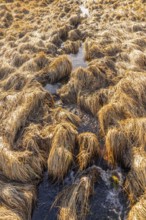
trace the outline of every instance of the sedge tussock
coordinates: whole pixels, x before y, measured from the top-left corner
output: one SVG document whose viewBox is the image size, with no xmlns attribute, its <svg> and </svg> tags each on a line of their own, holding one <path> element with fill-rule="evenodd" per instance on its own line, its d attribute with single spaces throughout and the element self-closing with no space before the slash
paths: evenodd
<svg viewBox="0 0 146 220">
<path fill-rule="evenodd" d="M 76 27 L 81 21 L 81 19 L 80 15 L 74 14 L 69 18 L 69 22 L 71 25 Z"/>
<path fill-rule="evenodd" d="M 36 199 L 36 190 L 35 186 L 29 184 L 25 184 L 25 185 L 17 183 L 0 181 L 0 198 L 2 205 L 6 206 L 5 205 L 13 211 L 14 209 L 14 213 L 16 213 L 19 217 L 20 215 L 20 219 L 26 219 L 30 220 L 31 218 L 32 210 L 34 206 Z M 1 209 L 0 212 L 1 214 Z"/>
<path fill-rule="evenodd" d="M 77 99 L 77 103 L 80 107 L 82 109 L 87 112 L 93 114 L 91 115 L 96 116 L 98 111 L 106 104 L 108 103 L 108 98 L 112 92 L 112 89 L 108 89 L 110 88 L 106 89 L 101 89 L 94 92 L 80 92 L 78 95 Z"/>
<path fill-rule="evenodd" d="M 48 172 L 51 177 L 52 175 L 53 180 L 62 181 L 69 168 L 73 160 L 73 154 L 75 143 L 77 133 L 76 128 L 73 124 L 65 122 L 63 124 L 63 122 L 59 124 L 58 124 L 55 129 L 52 141 L 52 144 L 48 159 Z"/>
<path fill-rule="evenodd" d="M 18 215 L 20 214 L 18 214 L 13 210 L 12 210 L 9 208 L 3 205 L 0 205 L 0 220 L 24 220 Z"/>
<path fill-rule="evenodd" d="M 93 167 L 90 167 L 86 174 L 82 173 L 84 174 L 80 175 L 80 178 L 76 179 L 75 183 L 68 187 L 63 190 L 57 197 L 56 202 L 59 203 L 59 210 L 58 219 L 61 220 L 65 220 L 69 219 L 76 220 L 84 220 L 89 212 L 89 201 L 90 197 L 93 193 L 94 189 L 94 184 L 97 180 L 98 174 L 99 176 L 97 169 Z"/>
<path fill-rule="evenodd" d="M 69 29 L 70 29 L 70 27 L 66 25 L 62 26 L 64 27 L 59 28 L 58 32 L 59 34 L 59 38 L 60 36 L 61 40 L 65 40 L 67 38 Z"/>
<path fill-rule="evenodd" d="M 59 33 L 58 33 L 54 34 L 54 35 L 50 37 L 50 42 L 56 46 L 57 48 L 60 44 L 61 46 L 62 41 L 59 35 Z"/>
<path fill-rule="evenodd" d="M 21 139 L 18 139 L 17 144 L 17 149 L 21 150 L 27 150 L 32 152 L 35 154 L 41 153 L 44 158 L 47 159 L 48 154 L 51 146 L 52 136 L 53 138 L 54 127 L 56 126 L 52 125 L 47 125 L 42 127 L 40 124 L 30 124 L 27 128 L 26 126 L 21 137 Z"/>
<path fill-rule="evenodd" d="M 139 199 L 137 203 L 132 207 L 128 214 L 127 219 L 128 220 L 145 220 L 146 218 L 146 191 Z"/>
<path fill-rule="evenodd" d="M 72 41 L 68 40 L 64 43 L 63 47 L 63 51 L 64 49 L 65 53 L 70 54 L 70 53 L 75 54 L 77 54 L 81 45 L 81 41 L 77 40 L 79 41 Z"/>
<path fill-rule="evenodd" d="M 80 40 L 81 36 L 81 34 L 79 30 L 80 29 L 77 29 L 69 31 L 68 37 L 71 41 L 75 41 Z"/>
<path fill-rule="evenodd" d="M 17 67 L 17 68 L 21 66 L 26 62 L 29 60 L 29 56 L 25 54 L 23 55 L 22 53 L 22 55 L 17 52 L 16 51 L 13 55 L 13 58 L 11 62 L 12 66 Z"/>
<path fill-rule="evenodd" d="M 71 123 L 76 126 L 79 126 L 81 120 L 80 119 L 78 116 L 72 113 L 67 110 L 60 107 L 57 108 L 56 107 L 53 111 L 52 109 L 51 115 L 55 123 L 67 122 Z"/>
<path fill-rule="evenodd" d="M 47 53 L 50 54 L 55 54 L 57 52 L 57 48 L 56 45 L 50 42 L 47 42 L 46 46 L 47 50 Z"/>
<path fill-rule="evenodd" d="M 71 73 L 71 77 L 69 83 L 64 86 L 60 89 L 59 88 L 58 92 L 61 98 L 64 102 L 68 102 L 68 100 L 73 101 L 71 102 L 76 102 L 77 100 L 77 96 L 79 92 L 86 90 L 94 91 L 97 87 L 98 89 L 98 81 L 97 83 L 96 79 L 92 73 L 86 69 L 81 67 L 80 67 Z"/>
<path fill-rule="evenodd" d="M 146 101 L 144 93 L 145 89 L 145 84 L 146 78 L 144 73 L 140 73 L 134 72 L 136 73 L 127 73 L 127 76 L 120 80 L 118 84 L 114 87 L 114 92 L 107 105 L 103 106 L 98 113 L 98 116 L 101 128 L 102 133 L 105 134 L 109 128 L 114 126 L 117 125 L 117 121 L 119 121 L 128 118 L 144 117 L 146 113 L 145 110 L 145 105 Z"/>
<path fill-rule="evenodd" d="M 141 147 L 139 148 L 134 148 L 132 154 L 133 159 L 131 165 L 131 169 L 128 174 L 126 178 L 125 184 L 124 188 L 126 192 L 128 195 L 129 199 L 132 205 L 135 201 L 138 201 L 139 197 L 144 193 L 146 186 L 146 153 Z"/>
<path fill-rule="evenodd" d="M 34 110 L 35 111 L 41 107 L 41 103 L 44 101 L 45 103 L 47 93 L 46 92 L 42 90 L 40 86 L 37 87 L 34 87 L 34 91 L 32 86 L 31 88 L 23 92 L 22 95 L 21 103 L 16 103 L 19 104 L 19 105 L 14 108 L 12 112 L 10 112 L 6 118 L 2 121 L 2 125 L 4 129 L 3 133 L 5 133 L 5 134 L 12 144 L 14 140 L 17 133 L 17 132 L 21 126 L 24 126 L 29 116 L 34 114 Z"/>
<path fill-rule="evenodd" d="M 3 146 L 0 150 L 0 169 L 6 177 L 12 180 L 14 180 L 22 182 L 28 182 L 36 179 L 40 179 L 42 175 L 42 173 L 45 163 L 44 159 L 40 153 L 35 153 L 28 151 L 23 151 L 21 152 L 17 151 L 13 151 L 11 150 L 7 147 Z"/>
<path fill-rule="evenodd" d="M 119 164 L 120 165 L 127 168 L 128 166 L 128 169 L 131 165 L 131 161 L 132 159 L 131 156 L 131 148 L 126 146 L 129 144 L 127 143 L 128 141 L 125 134 L 117 128 L 112 128 L 111 130 L 110 128 L 106 136 L 106 154 L 108 162 L 113 165 Z"/>
<path fill-rule="evenodd" d="M 54 59 L 49 66 L 49 67 L 47 75 L 48 81 L 51 83 L 55 83 L 62 79 L 66 77 L 70 77 L 69 76 L 72 70 L 72 66 L 71 62 L 68 57 L 69 56 L 63 55 L 61 56 L 60 56 Z"/>
<path fill-rule="evenodd" d="M 90 163 L 92 159 L 98 156 L 99 156 L 99 151 L 100 153 L 99 147 L 99 143 L 97 137 L 94 133 L 89 132 L 85 132 L 78 135 L 77 141 L 79 146 L 79 153 L 77 157 L 78 158 L 79 166 L 80 170 L 82 170 L 86 168 Z"/>
<path fill-rule="evenodd" d="M 93 59 L 99 58 L 103 58 L 104 56 L 104 52 L 102 48 L 96 43 L 95 42 L 90 40 L 87 38 L 84 44 L 85 54 L 85 60 L 88 60 L 89 61 Z"/>
<path fill-rule="evenodd" d="M 4 81 L 2 85 L 3 85 L 3 90 L 7 91 L 10 90 L 17 90 L 17 91 L 22 89 L 24 87 L 28 80 L 25 76 L 18 73 L 10 75 L 10 77 L 9 77 Z"/>
<path fill-rule="evenodd" d="M 130 118 L 132 119 L 127 119 L 120 122 L 117 127 L 110 129 L 109 130 L 106 136 L 106 149 L 107 153 L 108 161 L 113 164 L 118 164 L 124 167 L 129 168 L 131 167 L 131 163 L 133 159 L 132 154 L 133 148 L 141 146 L 144 150 L 145 144 L 145 139 L 146 123 L 146 119 L 144 118 Z"/>
<path fill-rule="evenodd" d="M 2 63 L 0 63 L 1 67 L 0 68 L 0 79 L 1 81 L 6 79 L 9 75 L 10 74 L 14 72 L 16 70 L 7 64 L 3 65 L 5 64 L 2 65 Z"/>
</svg>

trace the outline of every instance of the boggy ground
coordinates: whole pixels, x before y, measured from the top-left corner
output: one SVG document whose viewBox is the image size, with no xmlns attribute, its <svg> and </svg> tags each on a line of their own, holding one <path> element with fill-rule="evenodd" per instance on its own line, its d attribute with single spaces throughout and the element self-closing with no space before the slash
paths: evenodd
<svg viewBox="0 0 146 220">
<path fill-rule="evenodd" d="M 146 0 L 140 0 L 88 0 L 84 1 L 60 0 L 25 1 L 15 0 L 2 0 L 0 6 L 0 123 L 0 220 L 28 220 L 32 218 L 32 214 L 37 204 L 44 205 L 39 190 L 39 196 L 37 200 L 38 185 L 42 179 L 49 184 L 49 189 L 52 189 L 53 199 L 48 196 L 49 206 L 45 208 L 43 217 L 35 211 L 33 219 L 40 218 L 65 220 L 102 219 L 116 219 L 120 218 L 145 220 L 146 216 L 145 206 L 146 202 L 146 154 L 145 150 L 146 140 L 145 136 L 146 124 L 146 19 Z M 120 194 L 124 192 L 127 197 L 129 202 L 129 208 L 120 205 Z M 95 205 L 101 202 L 100 197 L 106 198 L 103 209 L 98 205 L 100 216 Z M 75 54 L 79 52 L 85 56 L 81 60 L 75 59 Z M 60 207 L 51 214 L 49 210 L 51 206 Z M 117 214 L 108 215 L 111 209 Z M 46 185 L 41 184 L 39 189 Z M 102 186 L 106 183 L 107 188 Z"/>
</svg>

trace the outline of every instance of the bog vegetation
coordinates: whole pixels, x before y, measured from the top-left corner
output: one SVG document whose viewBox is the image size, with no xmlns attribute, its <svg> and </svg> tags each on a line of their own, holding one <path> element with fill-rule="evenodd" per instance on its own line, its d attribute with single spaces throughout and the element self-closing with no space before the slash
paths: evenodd
<svg viewBox="0 0 146 220">
<path fill-rule="evenodd" d="M 104 160 L 107 165 L 112 169 L 120 166 L 125 172 L 125 180 L 122 186 L 130 205 L 127 220 L 137 219 L 146 220 L 146 102 L 146 0 L 125 0 L 121 1 L 115 0 L 88 0 L 84 1 L 78 0 L 31 0 L 1 0 L 0 5 L 0 135 L 0 220 L 30 220 L 37 201 L 37 193 L 38 185 L 41 180 L 46 169 L 53 185 L 62 183 L 73 166 L 77 174 L 72 184 L 59 193 L 53 205 L 59 206 L 57 218 L 61 220 L 85 220 L 90 210 L 90 197 L 94 195 L 94 183 L 98 184 L 100 176 L 99 168 L 94 165 L 99 158 Z M 97 120 L 99 130 L 84 132 L 79 129 L 82 119 L 79 114 L 72 113 L 66 106 L 74 104 L 82 112 L 86 112 Z M 77 54 L 81 45 L 84 49 L 84 59 L 87 63 L 87 67 L 80 67 L 73 69 L 72 61 L 67 54 Z M 58 89 L 57 94 L 53 95 L 43 87 L 49 83 L 53 85 L 61 81 L 61 88 Z M 89 15 L 84 15 L 79 7 L 82 3 L 89 11 Z"/>
</svg>

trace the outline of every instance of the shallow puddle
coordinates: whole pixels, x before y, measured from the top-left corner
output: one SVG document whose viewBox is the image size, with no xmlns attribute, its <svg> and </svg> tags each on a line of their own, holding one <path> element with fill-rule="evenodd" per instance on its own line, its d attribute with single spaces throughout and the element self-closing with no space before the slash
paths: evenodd
<svg viewBox="0 0 146 220">
<path fill-rule="evenodd" d="M 88 16 L 89 16 L 89 12 L 88 8 L 84 7 L 84 5 L 81 5 L 79 6 L 82 13 L 82 15 L 83 17 Z"/>
<path fill-rule="evenodd" d="M 49 91 L 52 95 L 56 94 L 58 89 L 61 87 L 61 83 L 57 83 L 55 84 L 47 84 L 44 88 Z"/>
<path fill-rule="evenodd" d="M 84 54 L 83 47 L 81 47 L 80 46 L 79 51 L 76 55 L 74 54 L 70 54 L 69 56 L 71 60 L 73 66 L 73 70 L 74 69 L 78 67 L 87 67 L 87 63 L 84 59 Z"/>
</svg>

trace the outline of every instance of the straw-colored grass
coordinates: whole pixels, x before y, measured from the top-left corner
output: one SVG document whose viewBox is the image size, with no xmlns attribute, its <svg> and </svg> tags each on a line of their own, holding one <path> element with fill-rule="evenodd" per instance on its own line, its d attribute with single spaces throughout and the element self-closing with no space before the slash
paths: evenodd
<svg viewBox="0 0 146 220">
<path fill-rule="evenodd" d="M 133 159 L 131 165 L 131 169 L 126 178 L 125 186 L 125 190 L 128 195 L 129 199 L 132 205 L 135 201 L 138 201 L 140 196 L 144 193 L 146 186 L 146 152 L 141 148 L 135 148 L 137 149 L 133 149 L 133 156 L 132 154 Z"/>
<path fill-rule="evenodd" d="M 27 184 L 26 185 L 18 184 L 10 182 L 0 181 L 0 189 L 1 187 L 0 195 L 0 199 L 2 204 L 5 205 L 12 210 L 19 216 L 20 216 L 20 219 L 26 219 L 31 220 L 32 209 L 34 206 L 36 199 L 36 190 L 35 186 Z"/>
<path fill-rule="evenodd" d="M 51 116 L 54 123 L 68 122 L 71 123 L 76 126 L 79 126 L 80 122 L 81 121 L 79 117 L 71 112 L 70 112 L 67 110 L 60 107 L 53 109 L 51 113 Z"/>
<path fill-rule="evenodd" d="M 58 219 L 61 220 L 65 220 L 69 219 L 76 220 L 82 220 L 86 219 L 86 216 L 89 212 L 89 199 L 92 194 L 93 194 L 94 186 L 94 182 L 96 182 L 98 177 L 98 173 L 97 169 L 93 167 L 94 168 L 91 167 L 87 173 L 82 175 L 81 176 L 80 178 L 76 180 L 74 184 L 64 189 L 58 196 L 56 200 L 59 201 L 59 210 Z"/>
<path fill-rule="evenodd" d="M 99 156 L 100 149 L 99 148 L 99 143 L 97 137 L 94 133 L 88 132 L 83 133 L 79 134 L 77 139 L 79 147 L 79 153 L 77 157 L 78 158 L 79 166 L 80 170 L 82 170 L 86 168 L 91 162 L 93 158 L 95 158 Z"/>
<path fill-rule="evenodd" d="M 127 219 L 128 220 L 145 220 L 146 218 L 146 195 L 144 192 L 144 196 L 143 194 L 139 199 L 139 200 L 131 209 L 128 214 Z"/>
<path fill-rule="evenodd" d="M 77 133 L 76 128 L 73 124 L 65 122 L 63 124 L 63 122 L 59 124 L 58 124 L 55 129 L 52 141 L 52 144 L 48 159 L 48 171 L 49 175 L 54 179 L 52 180 L 62 181 L 68 170 L 70 166 L 73 161 L 73 155 L 76 137 Z"/>
</svg>

